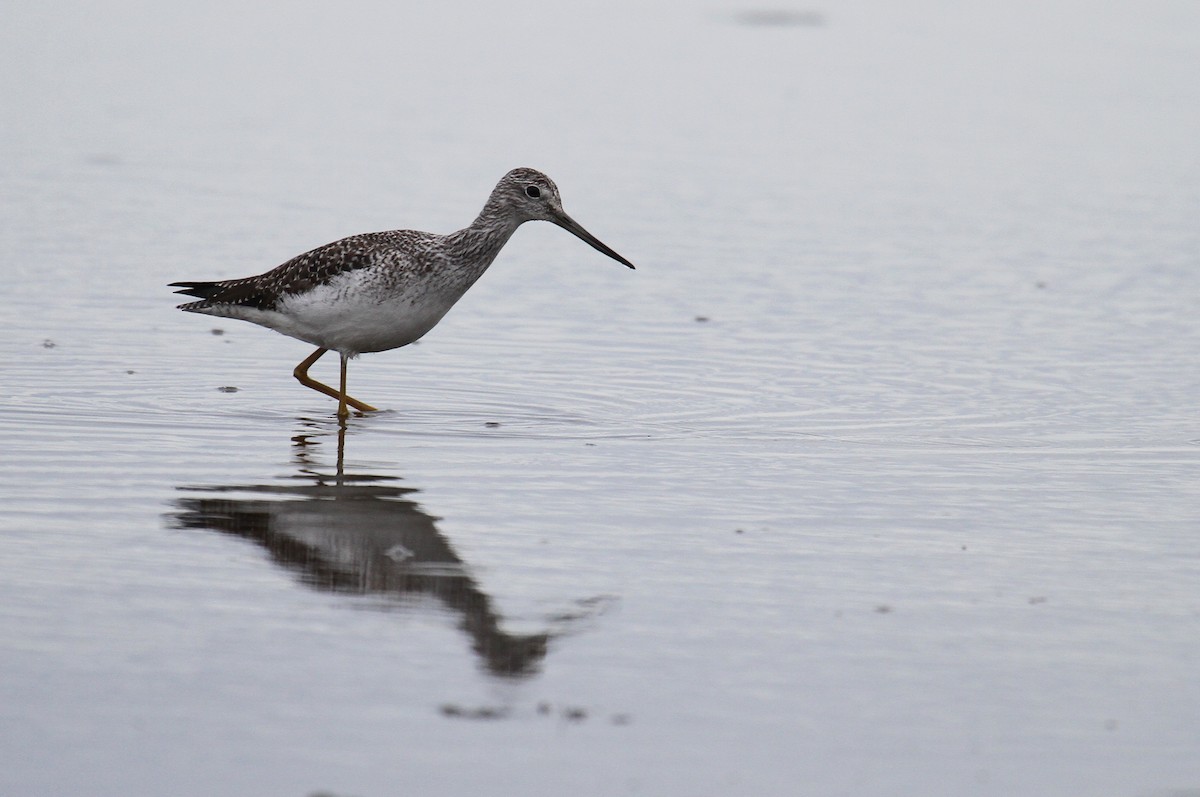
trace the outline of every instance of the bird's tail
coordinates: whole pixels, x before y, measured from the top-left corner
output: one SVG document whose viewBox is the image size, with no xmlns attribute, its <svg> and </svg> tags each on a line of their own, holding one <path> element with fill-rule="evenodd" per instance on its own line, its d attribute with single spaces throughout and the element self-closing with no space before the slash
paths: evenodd
<svg viewBox="0 0 1200 797">
<path fill-rule="evenodd" d="M 262 290 L 259 277 L 243 279 L 211 282 L 181 282 L 171 283 L 170 287 L 180 288 L 175 293 L 198 297 L 202 301 L 179 305 L 179 309 L 190 311 L 203 311 L 216 306 L 237 306 L 258 309 L 271 309 L 276 294 Z"/>
<path fill-rule="evenodd" d="M 172 283 L 168 286 L 179 288 L 175 293 L 197 297 L 203 299 L 213 298 L 217 294 L 221 292 L 223 288 L 220 282 L 212 282 L 197 281 L 193 282 L 178 282 Z"/>
</svg>

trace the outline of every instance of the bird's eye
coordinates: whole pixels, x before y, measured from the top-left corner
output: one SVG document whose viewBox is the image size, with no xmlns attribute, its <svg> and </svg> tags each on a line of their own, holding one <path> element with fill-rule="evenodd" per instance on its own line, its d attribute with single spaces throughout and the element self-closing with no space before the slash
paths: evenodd
<svg viewBox="0 0 1200 797">
<path fill-rule="evenodd" d="M 525 189 L 526 195 L 531 198 L 540 198 L 541 194 L 541 191 L 538 186 L 534 185 L 528 185 Z"/>
</svg>

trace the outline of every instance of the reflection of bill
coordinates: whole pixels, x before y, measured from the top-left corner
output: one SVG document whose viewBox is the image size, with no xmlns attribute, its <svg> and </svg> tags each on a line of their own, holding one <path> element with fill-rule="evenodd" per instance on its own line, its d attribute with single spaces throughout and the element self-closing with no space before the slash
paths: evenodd
<svg viewBox="0 0 1200 797">
<path fill-rule="evenodd" d="M 277 563 L 297 573 L 302 583 L 321 590 L 404 599 L 432 596 L 461 617 L 460 627 L 466 631 L 487 670 L 496 675 L 525 676 L 534 673 L 554 633 L 519 635 L 505 633 L 489 596 L 482 592 L 431 517 L 405 495 L 415 490 L 382 483 L 390 477 L 338 476 L 333 484 L 271 485 L 180 488 L 193 495 L 178 499 L 174 520 L 178 527 L 216 530 L 252 540 L 266 548 Z"/>
</svg>

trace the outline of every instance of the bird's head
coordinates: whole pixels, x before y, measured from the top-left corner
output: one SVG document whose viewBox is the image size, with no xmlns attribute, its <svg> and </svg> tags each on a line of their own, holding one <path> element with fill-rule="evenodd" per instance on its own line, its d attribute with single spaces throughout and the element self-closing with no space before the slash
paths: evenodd
<svg viewBox="0 0 1200 797">
<path fill-rule="evenodd" d="M 521 222 L 533 220 L 549 221 L 565 229 L 599 251 L 632 269 L 634 265 L 600 241 L 569 216 L 563 209 L 558 187 L 547 175 L 530 168 L 517 168 L 506 174 L 497 185 L 489 202 L 516 216 Z"/>
</svg>

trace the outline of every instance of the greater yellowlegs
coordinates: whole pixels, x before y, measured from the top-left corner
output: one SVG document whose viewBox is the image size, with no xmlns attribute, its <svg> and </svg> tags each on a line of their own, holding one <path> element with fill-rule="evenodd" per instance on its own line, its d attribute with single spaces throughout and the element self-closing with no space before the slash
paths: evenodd
<svg viewBox="0 0 1200 797">
<path fill-rule="evenodd" d="M 214 282 L 176 282 L 177 293 L 198 297 L 202 300 L 179 305 L 180 310 L 250 321 L 319 347 L 294 369 L 294 377 L 304 385 L 339 400 L 338 417 L 348 416 L 347 405 L 364 412 L 376 409 L 346 394 L 347 361 L 361 353 L 377 352 L 405 346 L 424 336 L 483 274 L 518 227 L 528 220 L 547 220 L 563 228 L 601 252 L 632 269 L 634 265 L 585 230 L 563 211 L 558 188 L 548 176 L 527 167 L 511 170 L 498 183 L 473 224 L 448 236 L 405 229 L 356 235 L 318 247 L 258 276 Z M 340 354 L 340 391 L 308 377 L 308 369 L 330 349 Z"/>
</svg>

